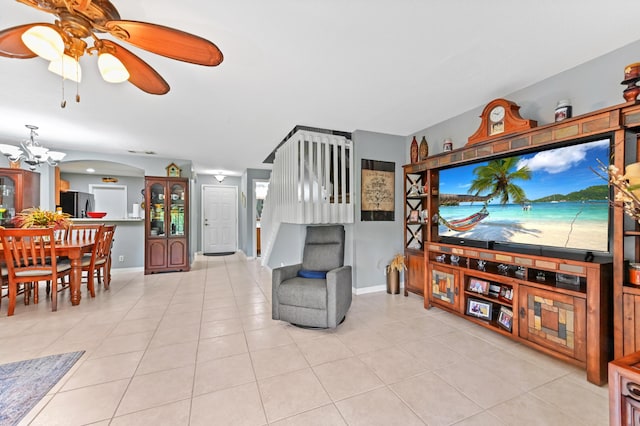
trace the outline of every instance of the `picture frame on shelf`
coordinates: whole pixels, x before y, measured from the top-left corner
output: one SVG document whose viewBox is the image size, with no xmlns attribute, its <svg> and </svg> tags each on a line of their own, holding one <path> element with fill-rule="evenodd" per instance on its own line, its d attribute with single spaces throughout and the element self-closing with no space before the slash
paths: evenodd
<svg viewBox="0 0 640 426">
<path fill-rule="evenodd" d="M 478 293 L 484 295 L 489 295 L 490 282 L 482 280 L 475 278 L 469 278 L 467 290 L 471 292 Z"/>
<path fill-rule="evenodd" d="M 503 328 L 508 331 L 512 331 L 513 317 L 513 311 L 503 306 L 501 306 L 498 316 L 498 324 Z"/>
<path fill-rule="evenodd" d="M 418 222 L 420 221 L 420 217 L 419 212 L 418 210 L 412 210 L 410 211 L 409 220 L 411 222 Z"/>
<path fill-rule="evenodd" d="M 498 298 L 503 301 L 510 303 L 512 303 L 513 295 L 513 290 L 512 286 L 502 285 L 500 289 L 500 292 Z"/>
<path fill-rule="evenodd" d="M 493 283 L 491 283 L 489 287 L 489 296 L 499 298 L 500 291 L 501 289 L 501 285 Z"/>
<path fill-rule="evenodd" d="M 466 314 L 483 320 L 489 321 L 492 319 L 493 311 L 493 303 L 485 301 L 479 299 L 469 298 L 467 299 Z"/>
</svg>

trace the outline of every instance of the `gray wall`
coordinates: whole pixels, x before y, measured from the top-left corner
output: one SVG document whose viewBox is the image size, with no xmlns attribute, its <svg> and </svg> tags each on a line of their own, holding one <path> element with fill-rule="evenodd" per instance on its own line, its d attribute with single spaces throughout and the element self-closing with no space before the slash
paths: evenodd
<svg viewBox="0 0 640 426">
<path fill-rule="evenodd" d="M 574 116 L 625 102 L 622 93 L 625 87 L 619 83 L 623 80 L 625 66 L 640 61 L 640 40 L 624 47 L 523 89 L 512 93 L 497 96 L 514 102 L 521 107 L 519 112 L 523 118 L 537 120 L 539 126 L 554 122 L 554 112 L 557 102 L 563 98 L 571 101 Z M 409 163 L 409 147 L 413 136 L 420 138 L 425 135 L 428 141 L 430 154 L 441 153 L 444 139 L 448 137 L 452 138 L 454 149 L 465 145 L 469 136 L 475 132 L 480 124 L 480 115 L 485 106 L 494 99 L 487 99 L 485 104 L 476 107 L 460 115 L 413 133 L 406 138 L 405 161 Z"/>
<path fill-rule="evenodd" d="M 402 165 L 406 162 L 403 148 L 405 137 L 358 130 L 352 133 L 355 150 L 355 187 L 352 195 L 355 202 L 355 221 L 353 226 L 354 284 L 356 290 L 368 287 L 386 285 L 385 267 L 395 254 L 403 252 L 403 181 L 403 172 Z M 395 162 L 395 214 L 394 221 L 361 221 L 360 209 L 361 171 L 361 159 Z"/>
</svg>

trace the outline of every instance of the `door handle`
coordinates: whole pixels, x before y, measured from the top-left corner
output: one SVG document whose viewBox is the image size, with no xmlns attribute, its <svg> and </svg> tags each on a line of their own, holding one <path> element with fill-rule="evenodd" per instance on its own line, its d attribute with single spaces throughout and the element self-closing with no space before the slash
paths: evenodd
<svg viewBox="0 0 640 426">
<path fill-rule="evenodd" d="M 628 391 L 631 398 L 637 401 L 640 401 L 640 385 L 637 384 L 632 382 L 628 382 L 626 385 Z"/>
<path fill-rule="evenodd" d="M 524 307 L 521 307 L 519 311 L 520 317 L 522 319 L 524 319 L 526 315 L 526 311 Z"/>
</svg>

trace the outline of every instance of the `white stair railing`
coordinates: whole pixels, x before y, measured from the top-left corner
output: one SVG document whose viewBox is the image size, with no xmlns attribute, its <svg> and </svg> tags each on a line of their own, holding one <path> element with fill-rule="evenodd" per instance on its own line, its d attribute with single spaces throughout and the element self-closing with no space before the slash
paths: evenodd
<svg viewBox="0 0 640 426">
<path fill-rule="evenodd" d="M 263 266 L 267 264 L 281 223 L 304 224 L 354 223 L 354 208 L 351 195 L 354 185 L 353 142 L 345 136 L 306 130 L 298 130 L 279 146 L 275 154 L 268 191 L 264 204 L 261 219 L 261 239 L 263 243 L 261 253 Z"/>
</svg>

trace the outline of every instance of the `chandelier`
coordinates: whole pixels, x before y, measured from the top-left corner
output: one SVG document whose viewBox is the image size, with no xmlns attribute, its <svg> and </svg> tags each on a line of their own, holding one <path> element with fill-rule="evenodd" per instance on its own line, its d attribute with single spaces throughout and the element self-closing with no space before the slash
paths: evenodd
<svg viewBox="0 0 640 426">
<path fill-rule="evenodd" d="M 39 136 L 36 132 L 37 126 L 27 124 L 24 126 L 31 130 L 29 139 L 22 141 L 19 146 L 4 144 L 0 144 L 0 152 L 8 158 L 12 167 L 17 167 L 21 160 L 29 165 L 30 170 L 35 170 L 36 166 L 45 163 L 51 166 L 55 166 L 65 157 L 66 153 L 56 151 L 52 151 L 42 146 L 35 140 L 35 136 Z"/>
</svg>

